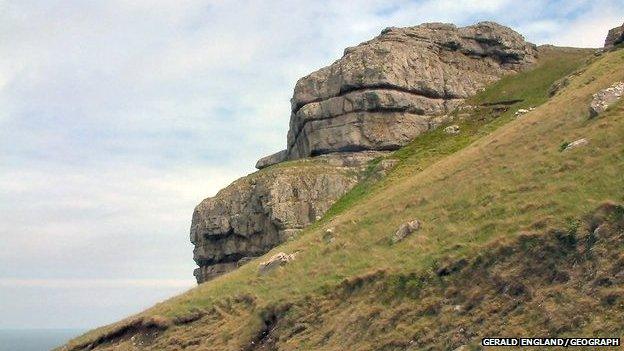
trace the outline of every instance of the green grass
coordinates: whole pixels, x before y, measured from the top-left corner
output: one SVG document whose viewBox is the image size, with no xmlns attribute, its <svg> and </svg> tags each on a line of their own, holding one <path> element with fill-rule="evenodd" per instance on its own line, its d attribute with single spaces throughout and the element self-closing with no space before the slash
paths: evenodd
<svg viewBox="0 0 624 351">
<path fill-rule="evenodd" d="M 552 51 L 534 70 L 504 79 L 469 102 L 474 105 L 513 99 L 523 99 L 500 114 L 487 107 L 475 109 L 460 123 L 461 133 L 453 137 L 437 130 L 419 137 L 411 144 L 390 156 L 399 160 L 397 167 L 380 181 L 365 181 L 339 201 L 323 219 L 304 231 L 298 240 L 286 243 L 268 253 L 299 251 L 294 262 L 268 275 L 259 276 L 254 262 L 147 310 L 137 317 L 158 316 L 173 319 L 201 310 L 207 315 L 198 322 L 172 327 L 161 333 L 152 346 L 164 350 L 182 348 L 181 344 L 195 340 L 206 350 L 237 350 L 245 347 L 260 330 L 266 313 L 275 312 L 283 319 L 278 340 L 280 350 L 315 349 L 338 350 L 406 349 L 405 343 L 417 336 L 419 345 L 438 345 L 435 336 L 450 331 L 435 329 L 453 325 L 453 314 L 447 314 L 446 294 L 466 286 L 477 276 L 462 275 L 463 285 L 453 286 L 452 281 L 436 277 L 435 270 L 467 257 L 472 262 L 496 247 L 502 252 L 490 260 L 495 268 L 496 257 L 515 257 L 490 273 L 505 284 L 516 281 L 511 273 L 528 262 L 524 256 L 506 255 L 510 241 L 523 239 L 526 248 L 534 247 L 524 237 L 558 228 L 575 229 L 580 218 L 605 200 L 624 201 L 624 104 L 620 103 L 598 119 L 588 119 L 587 106 L 592 94 L 618 80 L 624 80 L 624 51 L 615 51 L 599 57 L 572 77 L 568 86 L 549 101 L 547 95 L 551 83 L 576 70 L 588 57 L 588 52 Z M 573 288 L 559 291 L 535 284 L 534 302 L 545 301 L 541 310 L 530 304 L 524 312 L 500 315 L 488 308 L 522 308 L 521 304 L 507 305 L 509 299 L 477 310 L 480 316 L 496 313 L 498 323 L 488 326 L 509 334 L 549 332 L 540 326 L 543 310 L 562 321 L 550 321 L 553 328 L 570 327 L 585 335 L 596 330 L 622 332 L 615 315 L 588 313 L 583 328 L 564 322 L 574 311 L 555 302 L 571 299 Z M 421 230 L 396 245 L 391 245 L 389 238 L 400 224 L 416 217 L 423 223 Z M 559 151 L 561 142 L 581 137 L 591 140 L 588 146 L 564 152 Z M 110 332 L 127 321 L 89 333 L 73 343 L 80 343 Z M 537 109 L 515 120 L 512 114 L 519 108 L 539 105 Z M 334 228 L 335 240 L 329 244 L 322 239 L 325 228 Z M 479 302 L 479 290 L 464 288 L 476 296 L 464 296 L 465 300 Z M 547 249 L 556 242 L 537 240 L 535 247 Z M 480 292 L 485 296 L 495 296 L 495 284 Z M 579 296 L 587 306 L 594 306 L 594 297 Z M 449 333 L 448 347 L 458 344 Z M 291 306 L 284 316 L 275 311 Z M 125 340 L 117 347 L 131 349 Z"/>
<path fill-rule="evenodd" d="M 539 105 L 548 99 L 548 91 L 554 82 L 578 70 L 582 63 L 593 58 L 592 54 L 594 50 L 590 49 L 586 50 L 558 48 L 547 46 L 541 46 L 540 51 L 541 58 L 539 65 L 533 69 L 521 73 L 517 75 L 507 76 L 491 85 L 484 91 L 469 99 L 469 103 L 475 105 L 486 103 L 493 103 L 503 101 L 524 100 L 515 107 L 521 108 Z"/>
<path fill-rule="evenodd" d="M 550 47 L 540 47 L 540 63 L 534 68 L 515 75 L 506 76 L 469 100 L 467 104 L 475 107 L 475 110 L 466 112 L 454 111 L 455 121 L 451 123 L 459 125 L 460 133 L 451 137 L 443 131 L 444 125 L 417 138 L 410 144 L 387 157 L 400 160 L 394 172 L 382 182 L 377 182 L 377 178 L 364 176 L 364 180 L 334 204 L 325 215 L 325 219 L 333 217 L 347 209 L 378 188 L 391 183 L 398 178 L 421 171 L 435 162 L 464 148 L 477 139 L 492 132 L 513 119 L 515 111 L 524 108 L 536 107 L 547 101 L 550 88 L 554 82 L 574 72 L 590 59 L 593 50 L 565 49 L 557 49 Z M 518 101 L 507 106 L 505 112 L 499 113 L 490 105 L 502 101 Z M 374 175 L 375 170 L 381 159 L 376 159 L 369 165 L 368 174 Z M 467 116 L 460 120 L 462 113 Z"/>
</svg>

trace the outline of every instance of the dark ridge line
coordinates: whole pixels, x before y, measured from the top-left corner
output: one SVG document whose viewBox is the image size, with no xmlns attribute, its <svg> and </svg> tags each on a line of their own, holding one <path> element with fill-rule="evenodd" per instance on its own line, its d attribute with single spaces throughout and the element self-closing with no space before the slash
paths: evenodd
<svg viewBox="0 0 624 351">
<path fill-rule="evenodd" d="M 144 330 L 161 330 L 156 326 L 149 325 L 144 325 L 144 321 L 143 318 L 138 318 L 120 326 L 108 332 L 101 335 L 94 340 L 89 340 L 70 349 L 71 351 L 82 350 L 92 350 L 101 345 L 111 343 L 129 335 L 135 335 Z"/>
<path fill-rule="evenodd" d="M 226 255 L 222 258 L 218 260 L 212 259 L 199 259 L 195 262 L 197 263 L 199 267 L 206 266 L 211 266 L 216 264 L 233 263 L 238 261 L 244 257 L 248 257 L 250 255 L 245 255 L 240 253 L 236 253 L 234 254 Z"/>
<path fill-rule="evenodd" d="M 239 261 L 244 258 L 251 257 L 253 258 L 261 256 L 270 250 L 270 248 L 263 251 L 259 251 L 247 252 L 244 254 L 239 253 L 235 254 L 227 255 L 221 259 L 217 260 L 213 259 L 199 259 L 195 261 L 199 268 L 212 266 L 218 264 L 235 263 Z"/>
<path fill-rule="evenodd" d="M 141 317 L 120 326 L 100 336 L 94 340 L 90 340 L 77 345 L 68 351 L 88 350 L 92 350 L 97 347 L 106 344 L 110 344 L 123 338 L 136 335 L 142 332 L 161 331 L 168 329 L 170 327 L 165 324 L 161 325 L 156 323 L 151 322 L 142 317 Z M 195 322 L 204 317 L 207 313 L 199 311 L 201 312 L 194 312 L 185 316 L 177 317 L 172 320 L 172 324 L 176 326 L 189 324 Z"/>
<path fill-rule="evenodd" d="M 249 250 L 242 252 L 226 255 L 219 259 L 199 258 L 194 260 L 199 267 L 210 266 L 218 264 L 233 263 L 237 262 L 243 258 L 252 257 L 254 258 L 263 255 L 274 247 L 269 247 L 267 248 L 263 248 L 260 250 L 254 250 L 256 251 Z"/>
<path fill-rule="evenodd" d="M 525 100 L 523 99 L 513 99 L 509 100 L 506 100 L 491 102 L 482 103 L 480 106 L 487 106 L 506 105 L 512 105 L 516 103 L 522 102 Z"/>
<path fill-rule="evenodd" d="M 295 114 L 305 105 L 331 99 L 331 98 L 340 97 L 352 92 L 367 90 L 389 90 L 407 93 L 431 99 L 439 99 L 443 100 L 454 99 L 463 99 L 463 97 L 455 96 L 450 94 L 446 95 L 442 95 L 430 90 L 423 90 L 411 89 L 402 87 L 387 83 L 377 83 L 379 84 L 374 84 L 362 86 L 353 86 L 349 85 L 341 87 L 340 91 L 334 96 L 326 97 L 322 97 L 297 105 L 292 109 L 292 113 Z"/>
<path fill-rule="evenodd" d="M 361 109 L 330 116 L 306 119 L 297 130 L 297 132 L 293 139 L 296 140 L 300 134 L 307 123 L 314 121 L 321 121 L 335 118 L 339 117 L 353 113 L 365 112 L 376 113 L 386 113 L 401 112 L 405 112 L 417 115 L 423 116 L 425 115 L 424 110 L 419 110 L 407 108 L 402 108 L 394 107 L 384 108 L 378 107 L 371 109 Z"/>
<path fill-rule="evenodd" d="M 397 144 L 395 145 L 390 145 L 382 147 L 376 148 L 372 148 L 366 147 L 359 145 L 349 145 L 336 149 L 330 149 L 334 151 L 328 152 L 328 150 L 322 149 L 316 150 L 310 154 L 310 157 L 316 157 L 329 154 L 336 153 L 352 152 L 373 151 L 393 151 L 399 149 L 401 146 Z"/>
</svg>

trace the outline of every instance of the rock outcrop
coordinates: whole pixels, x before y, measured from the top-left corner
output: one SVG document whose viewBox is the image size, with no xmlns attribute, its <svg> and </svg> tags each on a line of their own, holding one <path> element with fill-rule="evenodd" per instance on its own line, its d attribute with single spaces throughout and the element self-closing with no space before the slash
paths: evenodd
<svg viewBox="0 0 624 351">
<path fill-rule="evenodd" d="M 564 151 L 566 151 L 581 147 L 585 146 L 589 144 L 589 142 L 587 139 L 583 138 L 576 140 L 566 145 Z"/>
<path fill-rule="evenodd" d="M 453 135 L 461 133 L 460 132 L 460 127 L 457 125 L 451 125 L 444 128 L 444 131 L 445 133 Z"/>
<path fill-rule="evenodd" d="M 258 269 L 259 274 L 266 274 L 274 270 L 279 267 L 284 265 L 294 260 L 295 258 L 295 254 L 288 254 L 281 252 L 271 257 L 269 260 L 268 260 L 259 264 Z"/>
<path fill-rule="evenodd" d="M 413 220 L 408 222 L 401 225 L 397 230 L 392 237 L 392 243 L 397 243 L 401 241 L 414 232 L 420 229 L 421 225 L 420 221 L 416 220 Z"/>
<path fill-rule="evenodd" d="M 624 43 L 624 23 L 622 26 L 616 27 L 610 30 L 605 40 L 604 48 L 608 50 L 609 49 L 611 49 L 617 45 L 621 43 Z"/>
<path fill-rule="evenodd" d="M 534 45 L 526 42 L 521 35 L 506 27 L 490 22 L 484 22 L 471 26 L 460 28 L 450 24 L 431 23 L 407 28 L 387 28 L 376 38 L 345 50 L 343 57 L 331 65 L 302 78 L 297 82 L 291 102 L 291 115 L 286 150 L 259 160 L 257 167 L 261 168 L 283 161 L 337 152 L 369 150 L 395 150 L 406 144 L 416 136 L 432 128 L 432 116 L 442 115 L 454 109 L 466 98 L 473 95 L 486 85 L 508 73 L 520 70 L 536 60 L 537 51 Z"/>
<path fill-rule="evenodd" d="M 346 167 L 342 164 L 332 165 L 336 160 L 323 158 L 312 161 L 298 161 L 296 165 L 287 165 L 262 171 L 240 179 L 219 192 L 215 197 L 205 199 L 195 208 L 191 228 L 191 242 L 195 245 L 194 258 L 199 267 L 194 273 L 199 284 L 238 267 L 238 261 L 245 258 L 260 256 L 289 238 L 324 214 L 335 201 L 357 183 L 357 177 L 353 167 Z"/>
<path fill-rule="evenodd" d="M 617 82 L 613 84 L 613 85 L 594 94 L 591 102 L 589 108 L 591 117 L 595 117 L 606 110 L 624 96 L 624 82 Z"/>
<path fill-rule="evenodd" d="M 376 38 L 346 50 L 342 58 L 330 65 L 302 78 L 297 82 L 291 102 L 291 116 L 286 149 L 258 160 L 256 165 L 261 171 L 236 181 L 213 197 L 205 200 L 195 208 L 191 229 L 191 241 L 195 245 L 194 258 L 199 267 L 194 272 L 199 284 L 236 268 L 251 257 L 262 255 L 307 226 L 325 213 L 333 203 L 355 185 L 363 165 L 381 154 L 401 147 L 423 132 L 450 122 L 449 112 L 486 85 L 505 75 L 522 69 L 536 60 L 537 48 L 511 29 L 491 22 L 483 22 L 476 25 L 460 28 L 450 24 L 435 23 L 406 28 L 387 28 Z M 373 176 L 381 175 L 395 163 L 380 161 Z M 299 159 L 307 159 L 272 167 L 268 166 Z"/>
<path fill-rule="evenodd" d="M 287 155 L 286 150 L 283 150 L 278 152 L 264 157 L 258 160 L 255 166 L 257 169 L 261 169 L 271 165 L 283 162 L 287 160 Z"/>
</svg>

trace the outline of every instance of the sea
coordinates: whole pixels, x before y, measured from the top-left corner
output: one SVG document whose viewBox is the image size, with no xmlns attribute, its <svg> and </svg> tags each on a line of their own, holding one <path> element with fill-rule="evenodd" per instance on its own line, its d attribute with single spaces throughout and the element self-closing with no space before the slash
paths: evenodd
<svg viewBox="0 0 624 351">
<path fill-rule="evenodd" d="M 34 329 L 4 330 L 0 329 L 0 351 L 48 351 L 62 345 L 70 339 L 80 335 L 86 330 L 66 329 Z"/>
</svg>

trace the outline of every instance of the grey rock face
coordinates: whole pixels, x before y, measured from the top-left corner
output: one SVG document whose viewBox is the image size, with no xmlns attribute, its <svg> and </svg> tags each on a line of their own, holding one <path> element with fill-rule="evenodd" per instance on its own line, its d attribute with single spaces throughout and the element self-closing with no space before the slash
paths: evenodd
<svg viewBox="0 0 624 351">
<path fill-rule="evenodd" d="M 604 48 L 606 49 L 610 49 L 614 47 L 614 46 L 624 42 L 624 23 L 623 25 L 612 29 L 609 31 L 607 36 L 605 40 Z"/>
<path fill-rule="evenodd" d="M 286 160 L 287 159 L 287 155 L 286 150 L 283 150 L 278 152 L 264 157 L 258 160 L 255 166 L 258 170 L 259 169 L 265 168 L 274 164 L 280 163 Z"/>
<path fill-rule="evenodd" d="M 296 85 L 291 103 L 291 116 L 286 149 L 260 159 L 256 165 L 261 171 L 235 181 L 216 195 L 201 202 L 194 211 L 190 234 L 194 249 L 194 259 L 199 267 L 194 273 L 199 284 L 234 269 L 251 258 L 259 256 L 292 237 L 325 213 L 333 203 L 357 183 L 357 175 L 368 161 L 403 146 L 423 132 L 450 122 L 454 118 L 448 113 L 486 85 L 505 75 L 522 69 L 536 60 L 537 48 L 510 29 L 488 21 L 459 29 L 453 25 L 435 23 L 406 28 L 387 28 L 376 38 L 345 50 L 343 57 L 332 64 L 300 79 Z M 376 166 L 375 174 L 382 175 L 396 165 L 390 160 L 381 160 Z M 268 166 L 292 160 L 299 160 L 272 167 Z"/>
<path fill-rule="evenodd" d="M 236 262 L 228 262 L 224 263 L 219 263 L 211 265 L 205 266 L 201 266 L 195 269 L 193 273 L 199 283 L 205 281 L 210 280 L 218 276 L 238 268 L 239 264 Z"/>
<path fill-rule="evenodd" d="M 448 24 L 431 23 L 407 28 L 388 28 L 378 37 L 346 50 L 343 57 L 331 65 L 302 78 L 297 82 L 291 102 L 292 111 L 287 141 L 286 159 L 294 159 L 336 152 L 368 150 L 394 150 L 404 145 L 418 135 L 440 124 L 432 117 L 444 114 L 454 109 L 465 99 L 505 74 L 517 71 L 536 61 L 537 51 L 535 46 L 525 41 L 521 35 L 506 27 L 490 22 L 484 22 L 461 28 Z"/>
<path fill-rule="evenodd" d="M 199 284 L 237 267 L 237 262 L 242 258 L 259 256 L 291 237 L 324 214 L 335 201 L 358 182 L 353 168 L 331 166 L 325 160 L 312 162 L 300 161 L 298 165 L 266 169 L 238 180 L 219 192 L 215 197 L 205 199 L 195 208 L 191 228 L 191 242 L 195 245 L 194 258 L 199 267 L 194 273 Z"/>
<path fill-rule="evenodd" d="M 371 150 L 395 150 L 408 143 L 416 136 L 428 130 L 429 126 L 428 120 L 425 116 L 403 112 L 391 112 L 383 113 L 383 119 L 378 114 L 366 112 L 360 112 L 344 115 L 329 119 L 311 121 L 304 126 L 290 151 L 290 158 L 294 159 L 336 152 Z"/>
<path fill-rule="evenodd" d="M 624 94 L 624 82 L 618 82 L 607 88 L 602 90 L 594 94 L 589 108 L 591 117 L 595 117 L 606 110 L 610 106 L 619 100 Z"/>
</svg>

